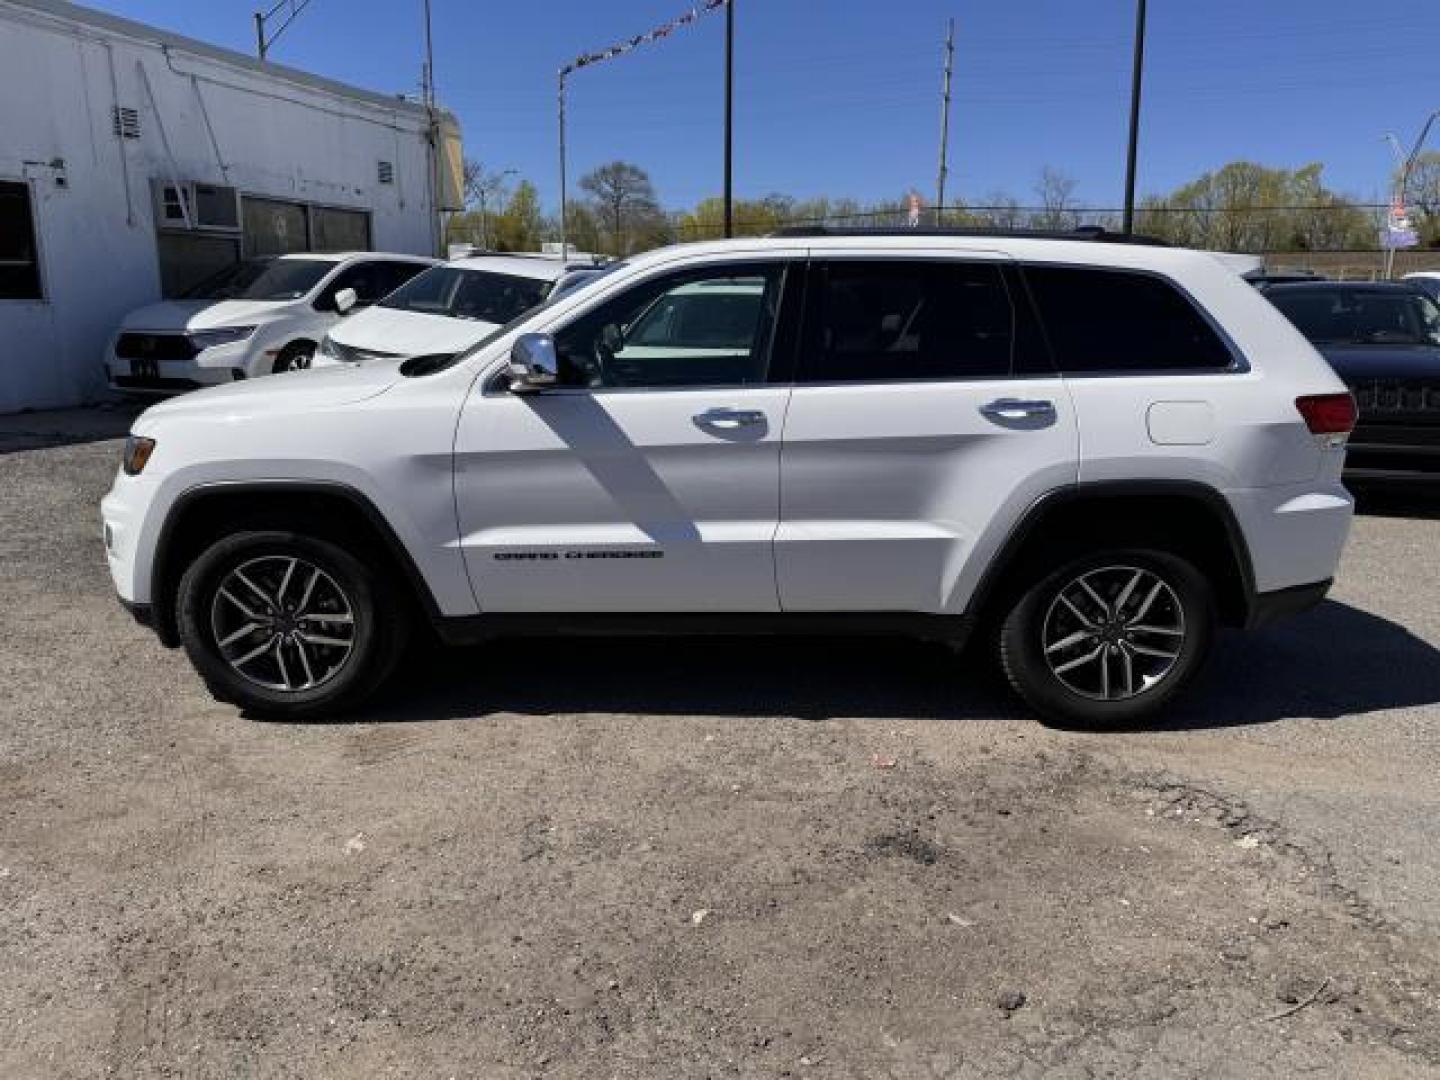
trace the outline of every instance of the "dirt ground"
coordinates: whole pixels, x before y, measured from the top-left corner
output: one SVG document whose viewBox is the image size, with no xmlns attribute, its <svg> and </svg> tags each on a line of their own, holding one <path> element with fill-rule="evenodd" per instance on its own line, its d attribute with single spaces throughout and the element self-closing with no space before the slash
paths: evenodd
<svg viewBox="0 0 1440 1080">
<path fill-rule="evenodd" d="M 210 700 L 180 654 L 165 651 L 115 605 L 98 536 L 97 503 L 115 468 L 114 416 L 10 419 L 0 430 L 0 1073 L 2 1077 L 850 1077 L 854 1078 L 1440 1076 L 1440 514 L 1388 503 L 1358 521 L 1333 601 L 1295 621 L 1222 642 L 1203 687 L 1157 732 L 1089 736 L 1040 727 L 1007 696 L 980 659 L 903 641 L 644 640 L 521 642 L 416 657 L 363 719 L 325 726 L 258 723 Z"/>
</svg>

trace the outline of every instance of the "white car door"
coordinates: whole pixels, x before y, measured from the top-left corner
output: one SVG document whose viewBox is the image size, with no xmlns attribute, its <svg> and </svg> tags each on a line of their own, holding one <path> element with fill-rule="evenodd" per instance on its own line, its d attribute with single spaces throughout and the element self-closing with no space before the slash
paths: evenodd
<svg viewBox="0 0 1440 1080">
<path fill-rule="evenodd" d="M 815 252 L 807 290 L 807 313 L 782 450 L 782 509 L 776 544 L 777 574 L 782 606 L 787 611 L 879 611 L 957 614 L 963 611 L 977 580 L 1023 509 L 1045 491 L 1075 483 L 1079 463 L 1075 415 L 1065 384 L 1051 369 L 1015 272 L 1003 255 L 908 252 L 904 257 Z"/>
<path fill-rule="evenodd" d="M 591 305 L 553 330 L 562 378 L 556 390 L 519 395 L 507 391 L 503 376 L 475 389 L 463 410 L 456 438 L 456 498 L 465 560 L 482 612 L 677 612 L 778 610 L 772 544 L 778 519 L 780 439 L 789 387 L 767 383 L 785 289 L 791 254 L 772 251 L 655 274 Z"/>
</svg>

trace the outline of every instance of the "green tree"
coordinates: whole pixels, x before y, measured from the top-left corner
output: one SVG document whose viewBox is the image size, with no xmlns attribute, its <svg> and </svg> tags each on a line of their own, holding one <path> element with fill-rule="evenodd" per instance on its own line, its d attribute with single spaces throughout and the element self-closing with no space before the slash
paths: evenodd
<svg viewBox="0 0 1440 1080">
<path fill-rule="evenodd" d="M 643 169 L 624 161 L 615 161 L 599 167 L 581 178 L 579 186 L 589 197 L 590 207 L 605 236 L 605 243 L 612 255 L 623 256 L 637 250 L 649 240 L 668 231 L 652 182 Z"/>
<path fill-rule="evenodd" d="M 492 232 L 492 244 L 496 250 L 518 252 L 538 250 L 546 230 L 537 190 L 529 180 L 522 180 L 501 212 L 493 217 L 490 223 Z"/>
<path fill-rule="evenodd" d="M 1137 218 L 1137 229 L 1177 244 L 1217 250 L 1254 252 L 1373 247 L 1375 240 L 1367 214 L 1352 201 L 1323 185 L 1323 166 L 1315 162 L 1298 169 L 1270 168 L 1251 162 L 1237 161 L 1205 174 L 1168 195 L 1143 199 Z"/>
</svg>

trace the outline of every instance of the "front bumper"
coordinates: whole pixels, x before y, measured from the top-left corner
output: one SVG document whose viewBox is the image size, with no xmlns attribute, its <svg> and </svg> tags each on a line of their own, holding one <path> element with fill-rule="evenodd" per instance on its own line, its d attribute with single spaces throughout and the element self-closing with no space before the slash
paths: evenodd
<svg viewBox="0 0 1440 1080">
<path fill-rule="evenodd" d="M 116 342 L 112 342 L 105 355 L 104 368 L 108 385 L 117 392 L 155 397 L 168 396 L 206 387 L 226 384 L 246 378 L 249 370 L 252 338 L 244 341 L 208 348 L 187 359 L 146 359 L 122 356 L 116 352 Z"/>
</svg>

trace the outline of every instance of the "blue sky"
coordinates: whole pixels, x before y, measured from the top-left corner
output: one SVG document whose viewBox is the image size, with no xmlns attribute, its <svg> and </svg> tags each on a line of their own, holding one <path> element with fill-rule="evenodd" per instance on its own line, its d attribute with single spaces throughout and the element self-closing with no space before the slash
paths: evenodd
<svg viewBox="0 0 1440 1080">
<path fill-rule="evenodd" d="M 952 109 L 950 189 L 972 203 L 1001 188 L 1030 203 L 1039 171 L 1047 164 L 1071 175 L 1086 206 L 1120 205 L 1134 4 L 1126 0 L 737 0 L 736 187 L 740 196 L 825 194 L 870 200 L 898 196 L 913 185 L 928 196 L 935 186 L 941 47 L 945 18 L 957 19 L 955 97 Z M 1146 95 L 1139 175 L 1141 193 L 1163 191 L 1236 157 L 1289 167 L 1322 160 L 1331 186 L 1370 199 L 1382 192 L 1391 160 L 1381 136 L 1393 128 L 1408 142 L 1431 109 L 1440 108 L 1440 4 L 1399 0 L 1376 7 L 1337 0 L 1150 0 Z M 555 71 L 567 59 L 651 28 L 686 9 L 693 0 L 433 0 L 438 95 L 463 123 L 468 155 L 535 180 L 548 207 L 556 199 Z M 616 157 L 648 169 L 665 206 L 683 207 L 720 190 L 723 14 L 717 12 L 660 43 L 574 75 L 570 93 L 571 176 Z M 415 91 L 422 52 L 420 0 L 313 0 L 272 52 L 275 60 L 375 90 Z M 252 0 L 91 0 L 96 7 L 247 52 L 253 50 Z"/>
</svg>

